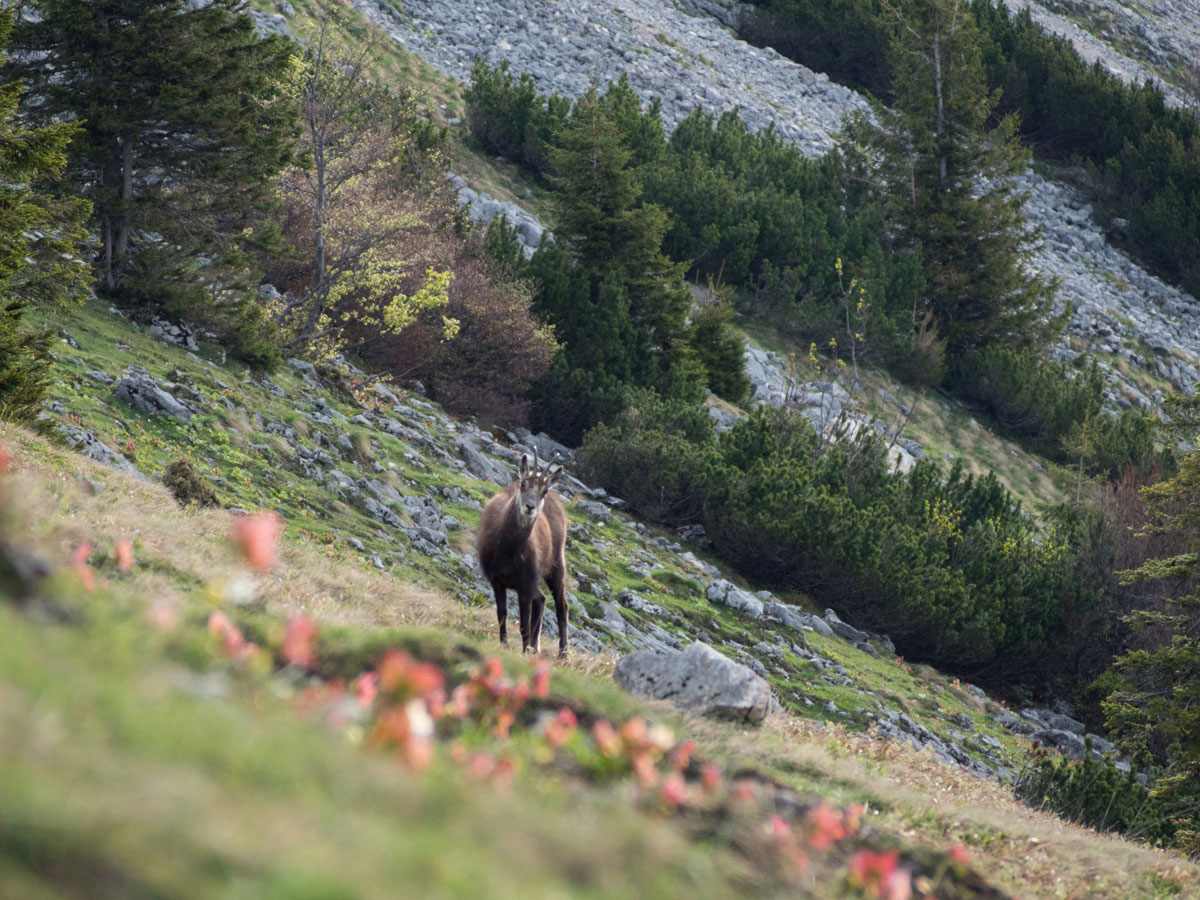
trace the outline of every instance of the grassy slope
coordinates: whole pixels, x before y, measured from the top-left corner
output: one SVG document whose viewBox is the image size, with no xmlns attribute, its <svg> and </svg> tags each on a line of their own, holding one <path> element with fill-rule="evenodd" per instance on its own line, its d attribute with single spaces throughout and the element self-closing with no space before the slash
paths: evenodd
<svg viewBox="0 0 1200 900">
<path fill-rule="evenodd" d="M 784 888 L 736 840 L 638 803 L 630 785 L 591 784 L 555 767 L 523 770 L 511 795 L 469 782 L 443 752 L 425 776 L 413 777 L 381 754 L 354 746 L 362 732 L 328 733 L 294 714 L 287 699 L 303 686 L 290 676 L 229 666 L 202 627 L 216 604 L 267 634 L 274 618 L 304 611 L 325 624 L 321 656 L 369 666 L 389 642 L 456 664 L 495 651 L 493 614 L 460 563 L 426 558 L 287 468 L 290 449 L 257 423 L 291 420 L 318 394 L 349 416 L 357 409 L 350 397 L 279 374 L 280 398 L 238 367 L 219 367 L 157 342 L 94 304 L 59 323 L 81 344 L 79 351 L 59 344 L 61 380 L 54 392 L 67 411 L 115 447 L 133 438 L 138 468 L 151 475 L 182 450 L 203 466 L 228 505 L 279 507 L 287 517 L 282 565 L 249 588 L 225 541 L 230 514 L 179 510 L 163 489 L 87 461 L 41 437 L 6 427 L 0 435 L 17 460 L 5 487 L 12 506 L 7 531 L 59 568 L 82 539 L 91 541 L 101 589 L 84 596 L 70 573 L 60 574 L 51 593 L 87 624 L 62 625 L 0 603 L 0 896 L 429 896 L 538 894 L 681 895 L 771 894 Z M 935 730 L 962 709 L 988 729 L 977 700 L 934 671 L 867 656 L 842 643 L 809 639 L 856 676 L 854 686 L 820 680 L 798 660 L 785 661 L 771 677 L 779 697 L 808 696 L 824 722 L 778 713 L 759 729 L 679 718 L 664 708 L 640 704 L 616 691 L 608 677 L 614 657 L 580 655 L 553 674 L 555 695 L 582 711 L 621 720 L 639 710 L 697 739 L 701 756 L 837 804 L 869 803 L 870 835 L 914 849 L 963 841 L 994 885 L 1015 896 L 1179 897 L 1200 873 L 1175 857 L 1074 828 L 1014 804 L 1006 788 L 972 778 L 909 749 L 854 733 L 866 722 L 858 685 L 867 685 Z M 627 585 L 686 622 L 702 622 L 729 653 L 766 636 L 698 596 L 699 583 L 674 555 L 646 542 L 620 516 L 606 526 L 576 513 L 569 565 L 604 573 L 614 592 Z M 157 376 L 190 381 L 215 411 L 187 426 L 140 417 L 82 372 L 102 368 L 115 376 L 135 360 Z M 342 460 L 344 471 L 379 463 L 407 493 L 448 483 L 479 499 L 494 489 L 463 475 L 450 463 L 364 428 L 362 461 Z M 837 867 L 787 888 L 817 897 L 842 893 Z M 111 556 L 118 537 L 133 538 L 139 565 L 129 574 L 117 573 Z M 143 610 L 166 604 L 180 623 L 164 632 L 144 623 Z M 649 579 L 629 571 L 626 563 L 652 551 L 658 560 Z M 445 505 L 470 528 L 474 510 Z M 603 554 L 581 537 L 588 532 L 605 537 Z M 355 553 L 341 538 L 358 535 L 367 550 Z M 102 488 L 93 495 L 75 479 L 82 473 Z M 231 607 L 229 597 L 256 595 L 249 607 Z M 842 709 L 838 716 L 823 712 L 827 698 Z M 413 427 L 446 427 L 412 417 Z"/>
</svg>

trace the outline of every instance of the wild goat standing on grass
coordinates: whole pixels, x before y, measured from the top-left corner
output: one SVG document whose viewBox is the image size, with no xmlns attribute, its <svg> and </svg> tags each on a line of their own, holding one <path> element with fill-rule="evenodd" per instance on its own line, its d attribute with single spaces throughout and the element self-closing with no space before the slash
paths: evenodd
<svg viewBox="0 0 1200 900">
<path fill-rule="evenodd" d="M 517 591 L 523 652 L 531 648 L 540 654 L 540 637 L 545 600 L 538 583 L 544 579 L 554 595 L 559 635 L 559 656 L 565 658 L 568 652 L 567 636 L 568 616 L 565 594 L 565 545 L 567 518 L 561 499 L 551 490 L 563 474 L 561 465 L 542 470 L 535 450 L 531 469 L 529 454 L 522 454 L 518 480 L 489 500 L 482 512 L 477 537 L 477 554 L 482 571 L 494 590 L 501 643 L 507 644 L 507 589 Z"/>
</svg>

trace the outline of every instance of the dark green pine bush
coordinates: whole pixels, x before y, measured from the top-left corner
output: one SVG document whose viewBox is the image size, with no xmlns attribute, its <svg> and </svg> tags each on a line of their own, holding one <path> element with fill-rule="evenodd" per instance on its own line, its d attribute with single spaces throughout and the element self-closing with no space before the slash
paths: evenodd
<svg viewBox="0 0 1200 900">
<path fill-rule="evenodd" d="M 1135 769 L 1122 773 L 1110 759 L 1098 759 L 1090 755 L 1078 762 L 1041 750 L 1021 774 L 1014 788 L 1017 797 L 1030 806 L 1050 810 L 1065 819 L 1103 831 L 1117 832 L 1127 837 L 1162 846 L 1172 846 L 1176 830 L 1169 807 L 1159 800 L 1139 781 Z"/>
<path fill-rule="evenodd" d="M 807 592 L 821 605 L 833 606 L 866 628 L 889 632 L 904 655 L 983 675 L 1029 675 L 1038 670 L 1044 650 L 1060 633 L 1064 604 L 1085 602 L 1074 576 L 1074 551 L 1055 530 L 1038 528 L 993 475 L 974 479 L 956 466 L 948 472 L 925 460 L 906 476 L 890 473 L 883 446 L 871 436 L 837 445 L 822 441 L 802 417 L 777 411 L 757 411 L 718 439 L 704 410 L 640 394 L 619 418 L 590 432 L 578 454 L 587 476 L 625 498 L 642 516 L 664 522 L 702 524 L 717 551 L 741 570 L 785 588 Z"/>
</svg>

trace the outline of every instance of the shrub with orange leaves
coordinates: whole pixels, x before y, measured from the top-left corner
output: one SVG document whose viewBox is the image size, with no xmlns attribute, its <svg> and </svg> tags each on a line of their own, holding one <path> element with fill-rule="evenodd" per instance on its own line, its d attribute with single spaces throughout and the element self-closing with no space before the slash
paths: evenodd
<svg viewBox="0 0 1200 900">
<path fill-rule="evenodd" d="M 375 703 L 379 690 L 379 675 L 375 672 L 365 672 L 356 677 L 352 683 L 351 688 L 361 706 L 365 709 L 370 709 Z"/>
<path fill-rule="evenodd" d="M 73 552 L 71 558 L 71 566 L 78 576 L 85 590 L 89 592 L 94 591 L 96 585 L 94 573 L 87 563 L 92 548 L 90 542 L 84 540 Z"/>
<path fill-rule="evenodd" d="M 967 865 L 970 861 L 970 854 L 961 843 L 956 843 L 947 848 L 947 853 L 958 865 Z"/>
<path fill-rule="evenodd" d="M 837 812 L 827 803 L 819 803 L 807 812 L 804 819 L 805 834 L 808 845 L 815 850 L 825 850 L 848 836 L 844 815 Z"/>
<path fill-rule="evenodd" d="M 438 691 L 444 691 L 444 675 L 438 667 L 431 663 L 415 660 L 407 651 L 391 650 L 385 654 L 377 668 L 378 683 L 379 689 L 393 701 L 402 702 L 414 698 L 426 699 Z"/>
<path fill-rule="evenodd" d="M 679 771 L 672 771 L 663 780 L 660 787 L 660 797 L 669 807 L 677 807 L 685 805 L 688 799 L 687 785 Z"/>
<path fill-rule="evenodd" d="M 241 631 L 222 610 L 215 610 L 210 616 L 208 622 L 208 631 L 218 637 L 226 654 L 234 660 L 240 662 L 248 659 L 255 655 L 259 649 L 256 644 L 246 641 Z"/>
<path fill-rule="evenodd" d="M 118 570 L 121 572 L 128 572 L 134 567 L 135 562 L 132 542 L 126 538 L 121 538 L 116 542 L 115 552 Z"/>
<path fill-rule="evenodd" d="M 378 747 L 391 747 L 395 749 L 400 760 L 408 767 L 416 771 L 423 771 L 431 764 L 434 753 L 434 722 L 424 701 L 414 697 L 405 703 L 385 706 L 377 716 L 369 741 L 370 745 Z"/>
<path fill-rule="evenodd" d="M 535 669 L 532 693 L 535 698 L 542 699 L 546 698 L 549 693 L 550 679 L 550 670 L 549 665 L 544 659 L 538 659 L 535 664 Z"/>
<path fill-rule="evenodd" d="M 563 706 L 554 716 L 547 719 L 543 727 L 543 735 L 549 745 L 556 749 L 561 748 L 575 734 L 577 727 L 577 718 L 571 709 Z"/>
<path fill-rule="evenodd" d="M 295 616 L 288 622 L 281 650 L 281 654 L 285 663 L 309 670 L 317 662 L 316 643 L 318 631 L 315 622 L 304 616 Z"/>
<path fill-rule="evenodd" d="M 282 531 L 282 520 L 276 512 L 262 512 L 241 517 L 234 521 L 233 538 L 234 542 L 251 568 L 259 572 L 269 571 L 277 562 L 277 541 Z"/>
<path fill-rule="evenodd" d="M 801 847 L 791 824 L 779 814 L 773 814 L 763 826 L 767 840 L 767 845 L 774 854 L 777 861 L 793 876 L 801 874 L 808 869 L 809 859 Z"/>
<path fill-rule="evenodd" d="M 849 879 L 851 884 L 865 892 L 868 896 L 885 900 L 909 900 L 912 892 L 912 874 L 898 866 L 898 851 L 877 852 L 866 850 L 861 850 L 854 854 L 849 863 Z"/>
</svg>

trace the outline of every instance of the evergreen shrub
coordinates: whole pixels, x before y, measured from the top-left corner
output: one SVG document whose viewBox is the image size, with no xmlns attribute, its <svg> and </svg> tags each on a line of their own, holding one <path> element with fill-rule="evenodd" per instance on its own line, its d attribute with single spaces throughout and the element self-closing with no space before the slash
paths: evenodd
<svg viewBox="0 0 1200 900">
<path fill-rule="evenodd" d="M 1134 769 L 1123 772 L 1109 758 L 1099 759 L 1089 754 L 1077 762 L 1056 754 L 1050 754 L 1043 749 L 1036 753 L 1034 760 L 1021 774 L 1014 787 L 1016 796 L 1030 806 L 1051 811 L 1064 819 L 1102 831 L 1116 832 L 1130 838 L 1161 846 L 1172 846 L 1176 829 L 1169 807 L 1157 798 L 1140 782 Z"/>
<path fill-rule="evenodd" d="M 884 446 L 872 436 L 833 444 L 815 433 L 802 417 L 774 410 L 756 412 L 717 438 L 705 412 L 641 395 L 612 424 L 596 427 L 586 438 L 578 456 L 586 475 L 626 499 L 641 515 L 662 522 L 702 524 L 718 552 L 746 572 L 789 589 L 805 591 L 868 628 L 888 632 L 905 655 L 984 675 L 1036 672 L 1040 654 L 1059 634 L 1064 606 L 1079 593 L 1073 577 L 1073 551 L 1053 528 L 1038 528 L 994 476 L 971 477 L 958 464 L 948 472 L 925 460 L 905 476 L 890 472 Z"/>
</svg>

